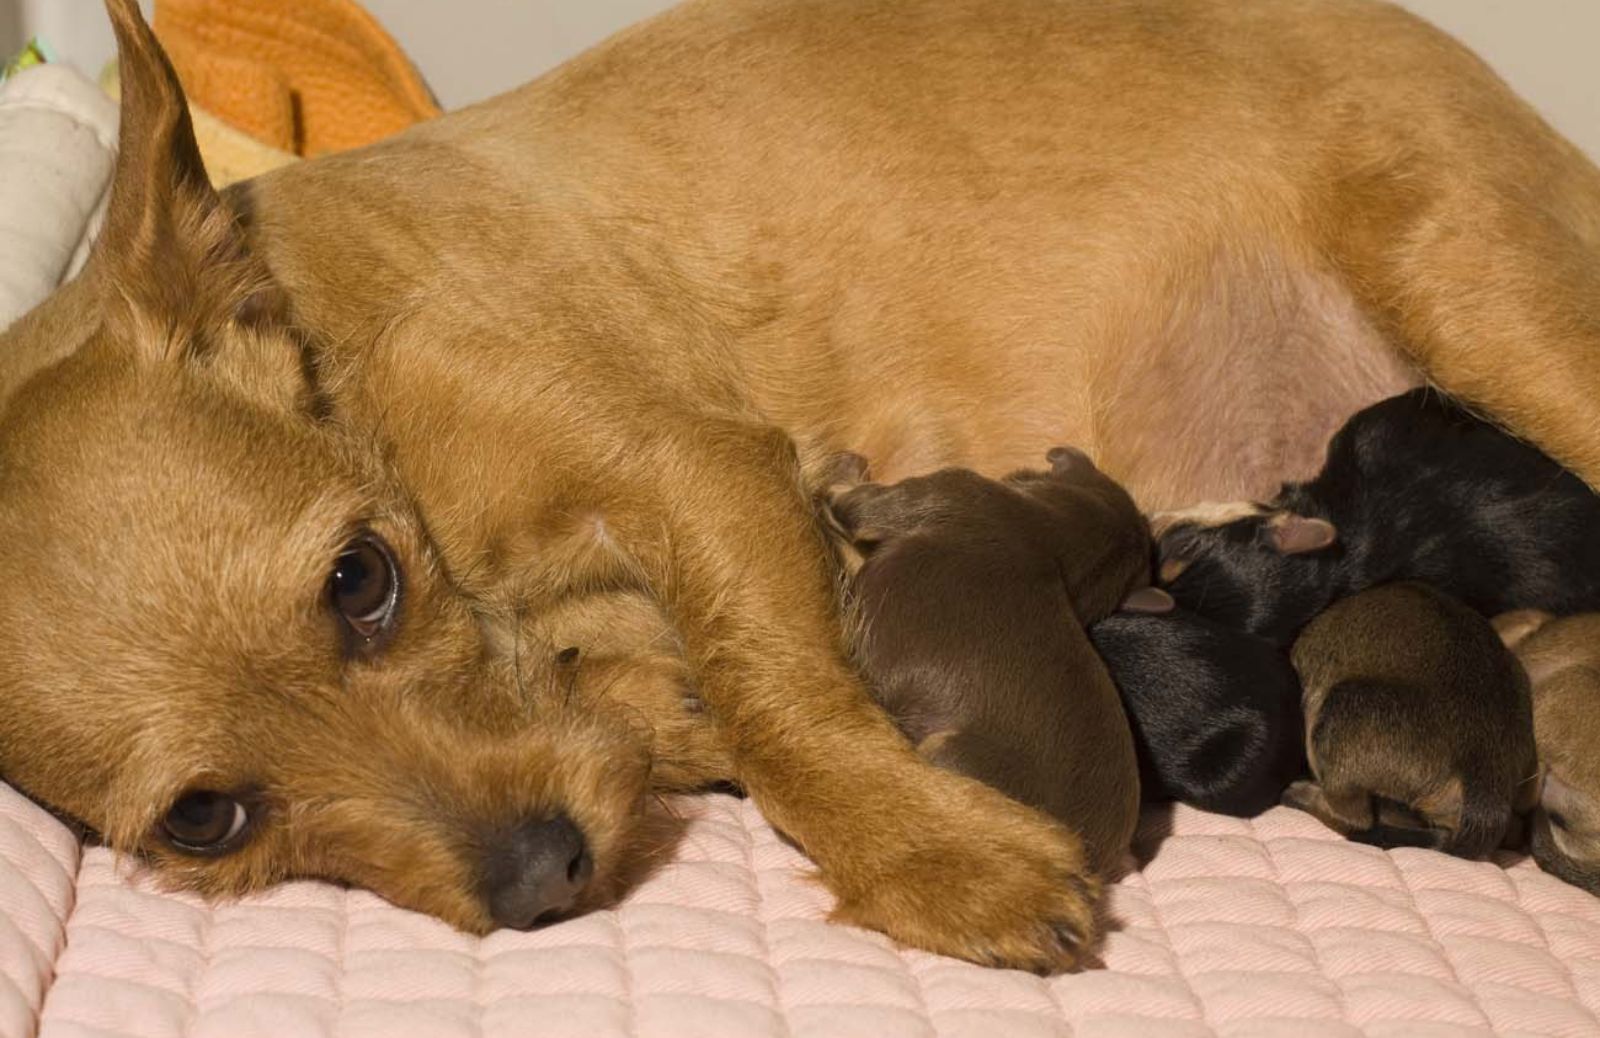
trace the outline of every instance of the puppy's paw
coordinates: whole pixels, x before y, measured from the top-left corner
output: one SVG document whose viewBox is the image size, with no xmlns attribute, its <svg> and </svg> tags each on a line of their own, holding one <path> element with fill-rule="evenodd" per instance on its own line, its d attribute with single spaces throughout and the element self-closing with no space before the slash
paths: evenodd
<svg viewBox="0 0 1600 1038">
<path fill-rule="evenodd" d="M 984 965 L 1028 970 L 1045 975 L 1090 964 L 1100 934 L 1095 909 L 1102 891 L 1078 836 L 1044 816 L 972 780 L 942 773 L 929 783 L 940 786 L 936 801 L 923 800 L 922 818 L 902 816 L 895 832 L 910 834 L 903 847 L 881 848 L 895 854 L 863 875 L 831 876 L 841 896 L 835 919 L 887 933 L 901 943 Z"/>
<path fill-rule="evenodd" d="M 1321 787 L 1315 781 L 1307 779 L 1293 781 L 1282 793 L 1280 800 L 1282 805 L 1312 814 L 1322 803 Z"/>
</svg>

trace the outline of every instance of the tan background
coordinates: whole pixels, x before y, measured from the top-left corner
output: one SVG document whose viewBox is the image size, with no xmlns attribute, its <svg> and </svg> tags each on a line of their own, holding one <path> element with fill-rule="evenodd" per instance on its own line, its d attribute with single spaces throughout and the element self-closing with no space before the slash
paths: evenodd
<svg viewBox="0 0 1600 1038">
<path fill-rule="evenodd" d="M 458 106 L 523 82 L 631 22 L 670 5 L 670 0 L 366 0 L 366 4 L 408 49 L 446 107 Z M 1403 0 L 1404 4 L 1446 28 L 1480 52 L 1557 126 L 1595 156 L 1600 158 L 1600 62 L 1595 53 L 1600 40 L 1600 0 Z M 40 31 L 65 57 L 94 70 L 109 56 L 111 47 L 99 0 L 0 0 L 0 54 L 14 50 L 23 34 Z"/>
</svg>

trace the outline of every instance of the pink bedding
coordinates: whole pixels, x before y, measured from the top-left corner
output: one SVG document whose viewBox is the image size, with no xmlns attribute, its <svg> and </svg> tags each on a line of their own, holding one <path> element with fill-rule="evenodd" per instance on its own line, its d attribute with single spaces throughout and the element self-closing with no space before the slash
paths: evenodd
<svg viewBox="0 0 1600 1038">
<path fill-rule="evenodd" d="M 0 790 L 0 1036 L 213 1036 L 217 1038 L 563 1036 L 766 1036 L 834 1038 L 1096 1036 L 1600 1035 L 1600 902 L 1512 858 L 1509 869 L 1410 849 L 1387 853 L 1342 842 L 1309 817 L 1280 808 L 1251 823 L 1181 809 L 1147 815 L 1129 875 L 1113 890 L 1105 969 L 1047 980 L 898 950 L 879 935 L 824 923 L 829 895 L 805 878 L 803 857 L 778 839 L 750 804 L 721 796 L 679 800 L 691 823 L 676 857 L 617 908 L 534 933 L 470 938 L 360 892 L 301 882 L 246 901 L 209 907 L 195 898 L 157 893 L 136 867 L 96 848 L 82 853 L 60 824 L 7 788 Z"/>
</svg>

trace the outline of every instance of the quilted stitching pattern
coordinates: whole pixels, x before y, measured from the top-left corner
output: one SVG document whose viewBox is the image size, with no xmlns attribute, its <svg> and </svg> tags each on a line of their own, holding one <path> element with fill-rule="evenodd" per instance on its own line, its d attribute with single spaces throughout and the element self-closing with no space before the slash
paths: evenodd
<svg viewBox="0 0 1600 1038">
<path fill-rule="evenodd" d="M 195 1038 L 596 1036 L 812 1038 L 1080 1038 L 1224 1036 L 1338 1036 L 1600 1035 L 1600 902 L 1509 857 L 1504 868 L 1414 850 L 1385 853 L 1341 841 L 1310 818 L 1281 808 L 1249 823 L 1181 808 L 1148 814 L 1135 847 L 1135 869 L 1112 890 L 1105 970 L 1047 980 L 899 950 L 879 935 L 827 924 L 828 894 L 805 876 L 805 859 L 777 838 L 749 803 L 718 795 L 677 801 L 691 822 L 675 860 L 654 873 L 621 907 L 530 934 L 499 933 L 480 941 L 361 893 L 313 883 L 293 884 L 245 902 L 209 907 L 193 897 L 160 893 L 137 867 L 96 848 L 81 854 L 59 824 L 10 790 L 0 790 L 0 1033 L 6 1036 Z"/>
</svg>

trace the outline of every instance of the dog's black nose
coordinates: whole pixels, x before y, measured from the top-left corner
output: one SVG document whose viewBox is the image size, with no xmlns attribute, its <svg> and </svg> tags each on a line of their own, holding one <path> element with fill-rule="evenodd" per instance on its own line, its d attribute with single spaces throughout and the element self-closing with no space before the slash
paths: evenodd
<svg viewBox="0 0 1600 1038">
<path fill-rule="evenodd" d="M 524 931 L 571 909 L 594 873 L 593 861 L 579 828 L 563 814 L 550 818 L 528 821 L 504 833 L 490 849 L 485 863 L 484 892 L 490 916 L 498 926 Z"/>
</svg>

